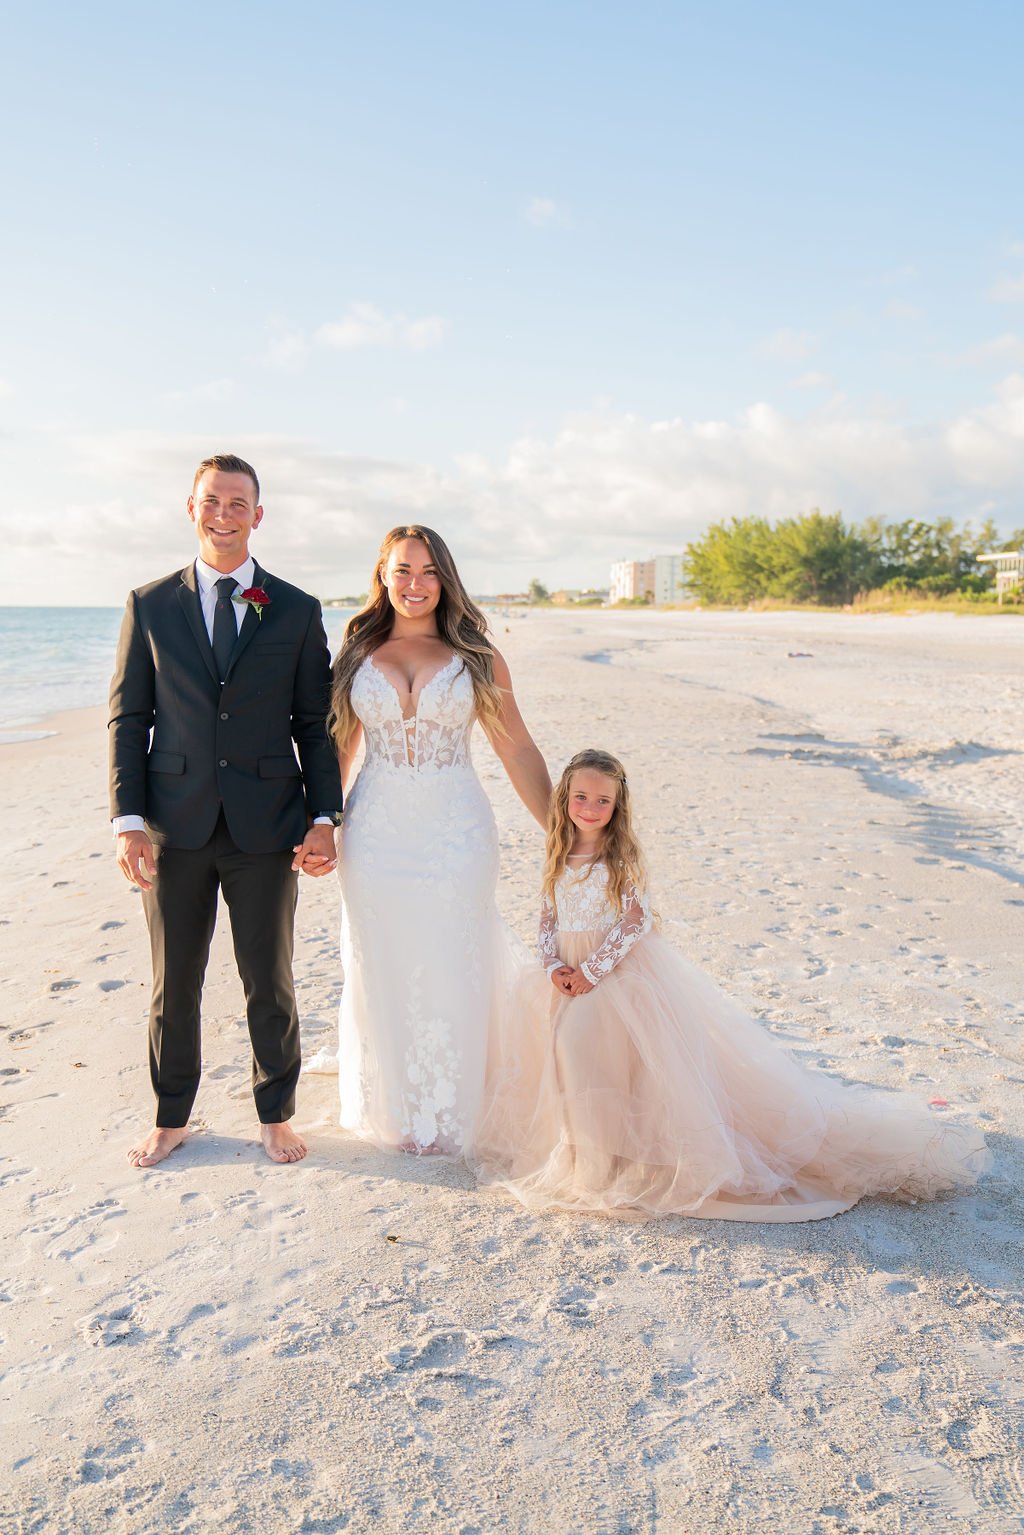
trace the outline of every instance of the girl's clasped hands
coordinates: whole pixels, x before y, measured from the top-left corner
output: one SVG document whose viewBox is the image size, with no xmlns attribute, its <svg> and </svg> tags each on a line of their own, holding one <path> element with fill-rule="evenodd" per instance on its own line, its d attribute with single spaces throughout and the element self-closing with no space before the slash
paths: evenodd
<svg viewBox="0 0 1024 1535">
<path fill-rule="evenodd" d="M 594 989 L 593 983 L 588 980 L 580 969 L 574 969 L 567 965 L 562 965 L 551 972 L 551 980 L 556 989 L 562 993 L 571 996 L 579 996 L 587 994 Z"/>
</svg>

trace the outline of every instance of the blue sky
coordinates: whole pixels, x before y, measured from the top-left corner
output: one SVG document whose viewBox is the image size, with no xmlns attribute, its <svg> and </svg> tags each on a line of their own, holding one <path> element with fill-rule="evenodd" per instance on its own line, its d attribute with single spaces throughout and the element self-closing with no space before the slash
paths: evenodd
<svg viewBox="0 0 1024 1535">
<path fill-rule="evenodd" d="M 5 220 L 0 252 L 0 534 L 8 545 L 0 601 L 120 601 L 125 589 L 185 562 L 194 547 L 183 509 L 194 463 L 208 451 L 240 450 L 261 470 L 266 518 L 255 551 L 267 565 L 323 594 L 363 589 L 379 536 L 397 521 L 424 520 L 446 535 L 473 589 L 604 581 L 611 558 L 677 550 L 713 518 L 751 511 L 784 516 L 819 505 L 848 515 L 992 517 L 1008 530 L 1024 523 L 1024 216 L 1020 163 L 1024 13 L 1018 5 L 622 4 L 187 4 L 153 7 L 101 3 L 10 9 L 0 76 Z"/>
</svg>

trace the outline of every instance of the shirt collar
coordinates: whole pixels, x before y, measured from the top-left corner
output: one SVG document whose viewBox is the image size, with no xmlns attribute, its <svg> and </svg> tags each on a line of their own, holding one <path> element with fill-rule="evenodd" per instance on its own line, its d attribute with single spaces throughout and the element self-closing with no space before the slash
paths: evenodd
<svg viewBox="0 0 1024 1535">
<path fill-rule="evenodd" d="M 204 594 L 210 592 L 218 580 L 229 573 L 244 591 L 255 584 L 255 562 L 251 554 L 236 570 L 227 573 L 218 571 L 206 563 L 202 558 L 197 556 L 195 565 L 198 582 Z"/>
</svg>

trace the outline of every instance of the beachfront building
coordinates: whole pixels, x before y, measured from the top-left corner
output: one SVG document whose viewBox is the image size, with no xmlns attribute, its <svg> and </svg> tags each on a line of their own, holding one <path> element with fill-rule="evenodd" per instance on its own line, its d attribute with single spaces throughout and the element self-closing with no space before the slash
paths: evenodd
<svg viewBox="0 0 1024 1535">
<path fill-rule="evenodd" d="M 684 601 L 686 596 L 686 584 L 682 555 L 658 555 L 654 561 L 655 571 L 654 592 L 656 605 L 666 605 Z"/>
<path fill-rule="evenodd" d="M 641 599 L 661 605 L 683 601 L 685 596 L 685 580 L 682 555 L 660 555 L 643 561 L 619 561 L 611 567 L 609 598 L 611 603 Z"/>
<path fill-rule="evenodd" d="M 655 561 L 651 559 L 644 561 L 619 561 L 612 565 L 609 586 L 609 601 L 613 603 L 620 601 L 628 601 L 640 598 L 652 602 L 654 595 L 655 569 Z"/>
<path fill-rule="evenodd" d="M 1024 585 L 1024 550 L 1015 550 L 977 556 L 978 562 L 994 563 L 995 569 L 997 601 L 1001 603 L 1004 594 Z"/>
</svg>

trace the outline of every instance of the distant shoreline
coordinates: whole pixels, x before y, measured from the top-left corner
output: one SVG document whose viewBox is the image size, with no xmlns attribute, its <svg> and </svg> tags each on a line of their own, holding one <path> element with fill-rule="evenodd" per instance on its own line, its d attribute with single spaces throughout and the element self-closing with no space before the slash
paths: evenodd
<svg viewBox="0 0 1024 1535">
<path fill-rule="evenodd" d="M 502 617 L 515 625 L 529 617 L 548 619 L 550 615 L 593 630 L 595 650 L 599 648 L 600 631 L 607 620 L 609 634 L 621 633 L 620 624 L 630 620 L 654 624 L 660 632 L 671 631 L 675 624 L 708 625 L 709 634 L 718 625 L 733 623 L 747 631 L 760 623 L 774 630 L 790 623 L 803 626 L 820 620 L 830 628 L 845 619 L 871 630 L 888 619 L 920 634 L 930 624 L 942 631 L 965 618 L 999 620 L 1006 613 L 1024 611 L 1016 608 L 955 610 L 936 608 L 870 611 L 805 606 L 761 608 L 689 607 L 574 608 L 569 606 L 535 604 L 487 609 L 492 629 L 499 630 Z M 16 748 L 38 744 L 73 727 L 72 722 L 94 713 L 102 718 L 105 707 L 105 684 L 97 689 L 97 696 L 64 708 L 41 710 L 38 715 L 8 721 L 0 725 L 0 748 L 9 753 Z"/>
</svg>

